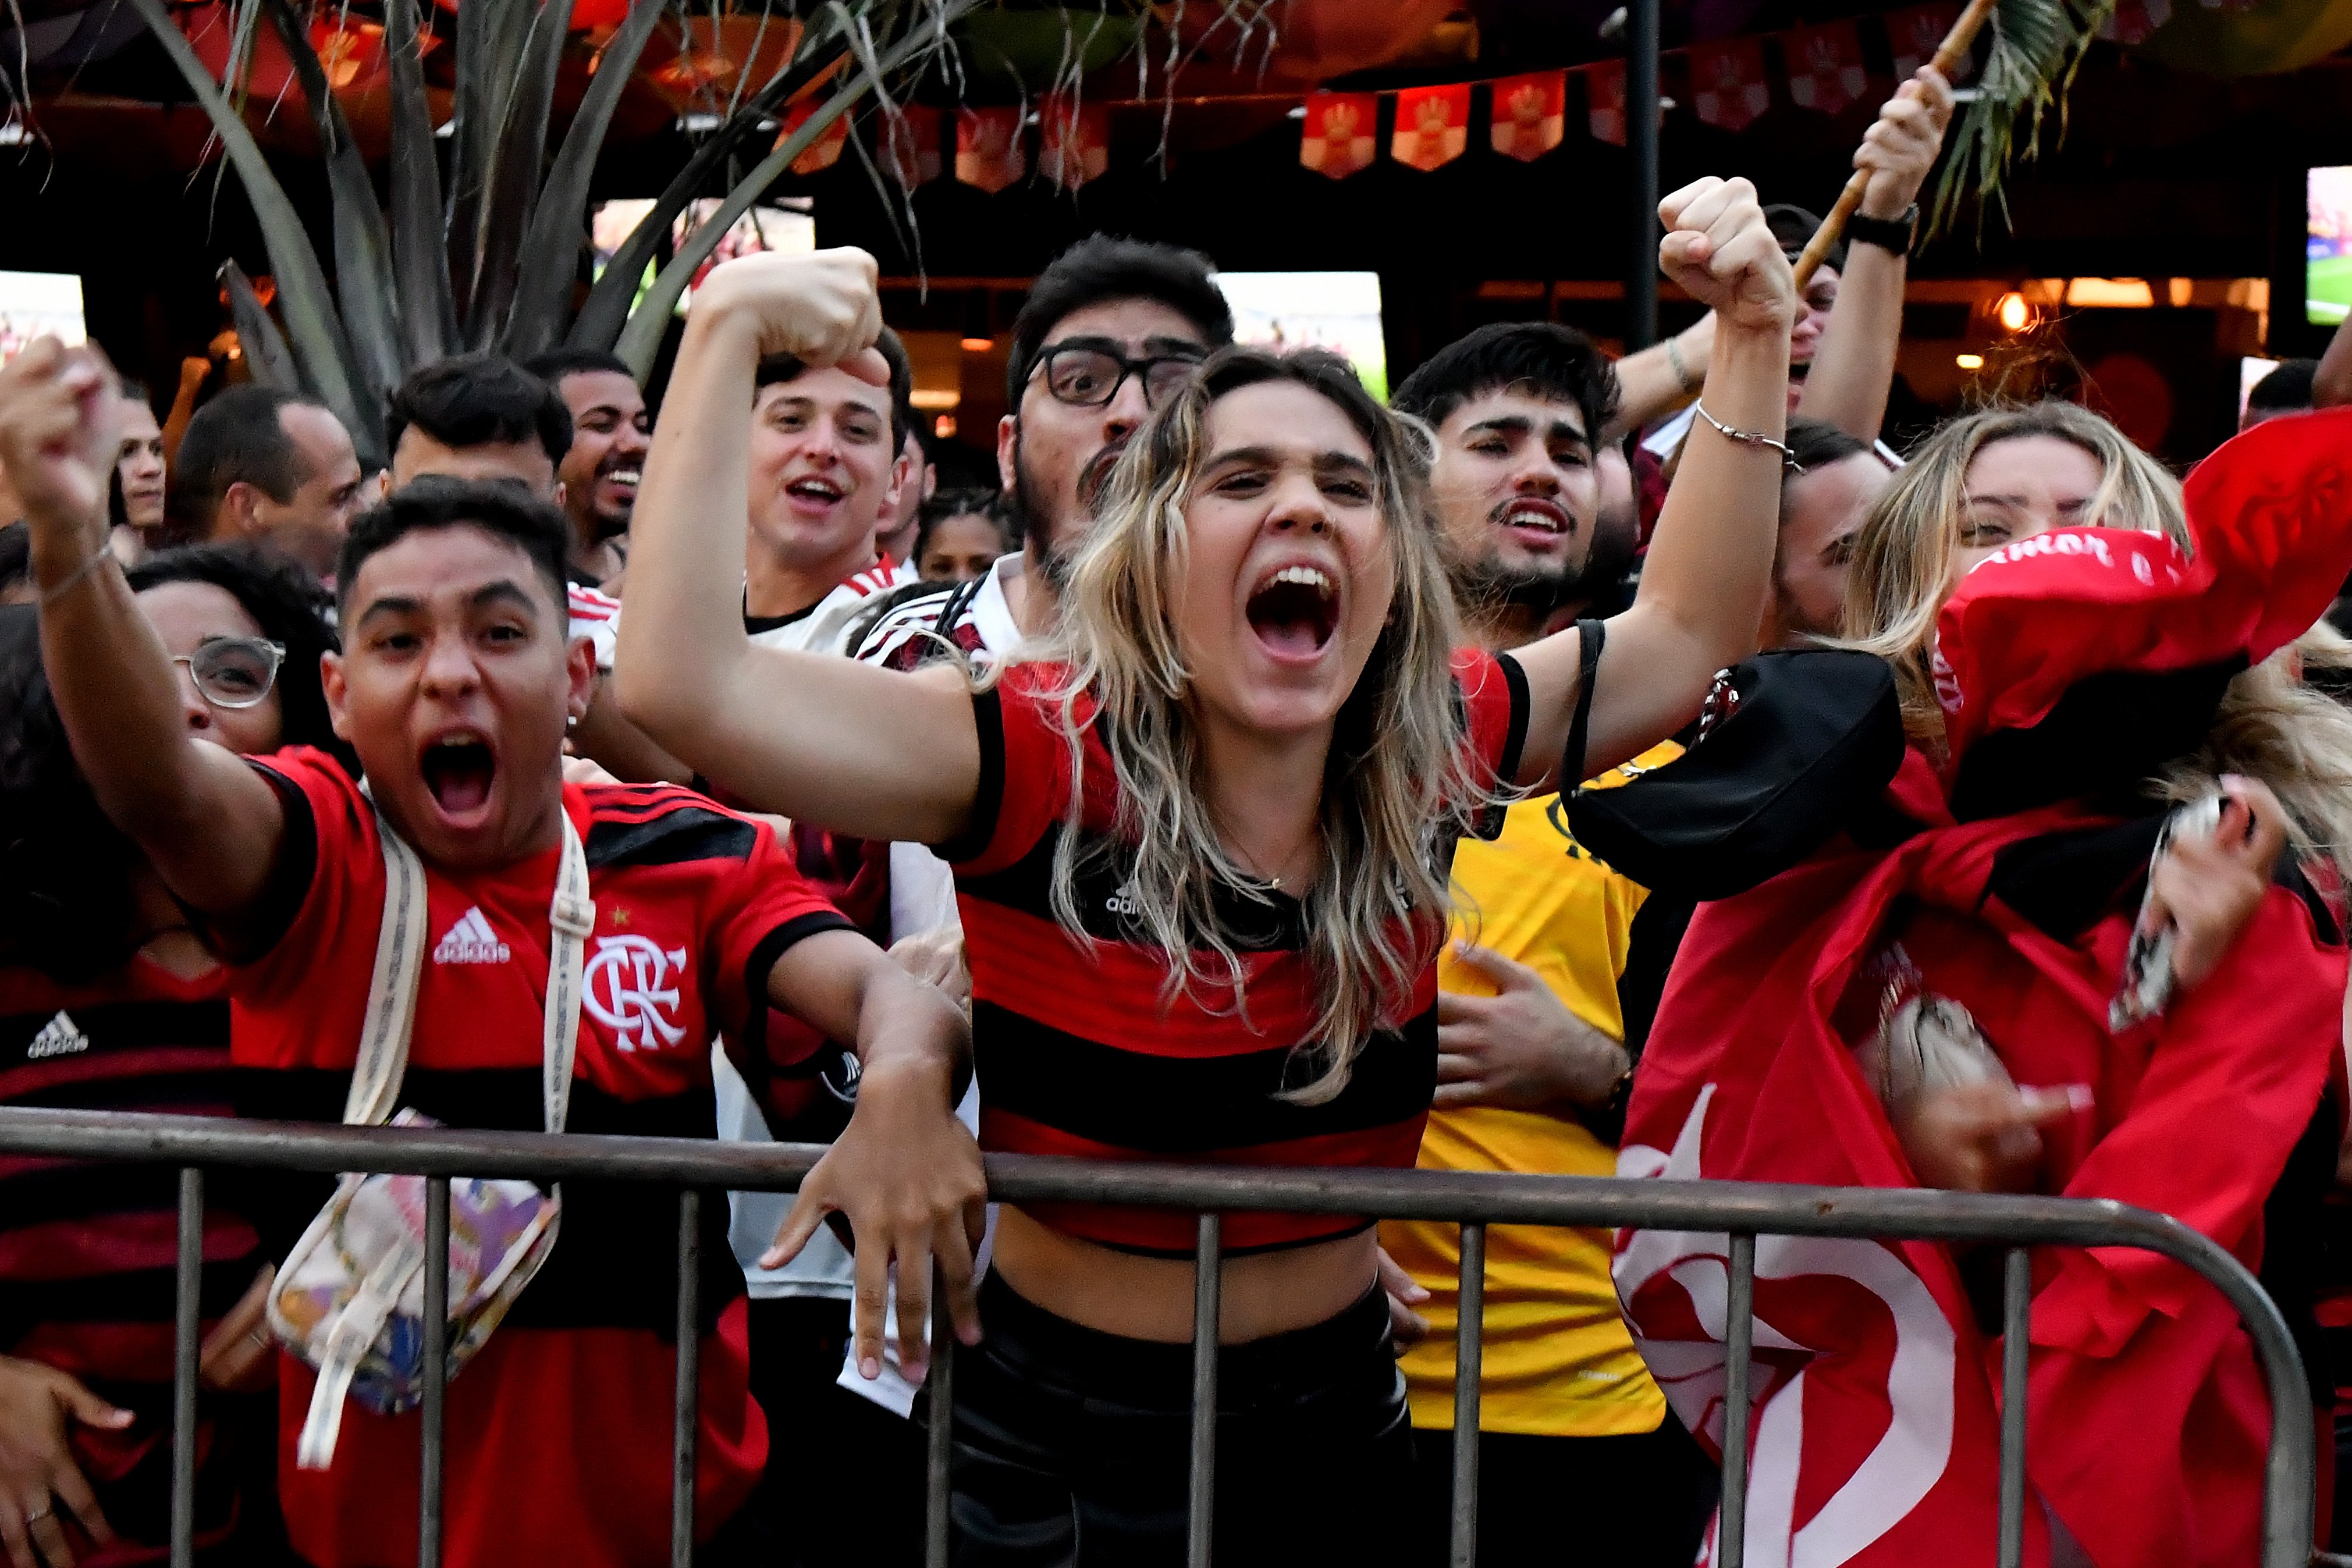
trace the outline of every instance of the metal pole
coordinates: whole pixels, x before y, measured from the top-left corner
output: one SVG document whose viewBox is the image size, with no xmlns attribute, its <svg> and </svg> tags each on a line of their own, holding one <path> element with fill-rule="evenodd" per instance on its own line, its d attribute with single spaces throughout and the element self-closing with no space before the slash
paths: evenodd
<svg viewBox="0 0 2352 1568">
<path fill-rule="evenodd" d="M 1221 1222 L 1217 1213 L 1203 1213 L 1199 1217 L 1196 1243 L 1195 1314 L 1186 1558 L 1188 1568 L 1210 1568 L 1213 1534 L 1221 1305 Z"/>
<path fill-rule="evenodd" d="M 925 1568 L 949 1568 L 954 1360 L 959 1347 L 943 1276 L 935 1270 L 930 1361 L 926 1381 L 928 1408 Z"/>
<path fill-rule="evenodd" d="M 194 1561 L 194 1488 L 197 1445 L 197 1398 L 201 1282 L 203 1258 L 204 1177 L 200 1168 L 184 1167 L 179 1177 L 176 1247 L 170 1561 L 173 1568 L 191 1568 Z"/>
<path fill-rule="evenodd" d="M 679 1191 L 678 1210 L 677 1329 L 677 1374 L 673 1445 L 673 1509 L 671 1568 L 693 1568 L 698 1418 L 700 1193 L 690 1187 Z"/>
<path fill-rule="evenodd" d="M 1632 171 L 1633 242 L 1626 293 L 1627 317 L 1625 345 L 1628 352 L 1649 346 L 1657 338 L 1657 208 L 1659 202 L 1660 0 L 1629 0 L 1625 105 L 1626 143 Z"/>
<path fill-rule="evenodd" d="M 2025 1248 L 2011 1248 L 2005 1253 L 2003 1290 L 2002 1391 L 2000 1425 L 1998 1561 L 2000 1568 L 2020 1568 L 2022 1563 L 2026 1479 L 2025 1450 L 2027 1426 L 2031 1282 L 2030 1254 Z"/>
<path fill-rule="evenodd" d="M 1733 1234 L 1730 1238 L 1726 1331 L 1727 1365 L 1721 1499 L 1715 1563 L 1721 1568 L 1743 1568 L 1748 1461 L 1755 1239 L 1752 1234 Z"/>
<path fill-rule="evenodd" d="M 1460 1261 L 1458 1280 L 1450 1568 L 1476 1568 L 1485 1266 L 1486 1227 L 1466 1222 L 1460 1227 Z"/>
<path fill-rule="evenodd" d="M 425 1182 L 425 1231 L 422 1313 L 423 1399 L 420 1438 L 421 1459 L 418 1561 L 421 1568 L 441 1568 L 445 1532 L 446 1414 L 450 1187 L 448 1176 L 431 1176 Z"/>
</svg>

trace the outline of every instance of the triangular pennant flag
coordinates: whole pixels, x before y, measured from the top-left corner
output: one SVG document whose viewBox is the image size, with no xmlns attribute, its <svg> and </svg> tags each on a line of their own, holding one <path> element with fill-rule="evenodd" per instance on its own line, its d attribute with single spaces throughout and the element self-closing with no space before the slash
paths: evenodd
<svg viewBox="0 0 2352 1568">
<path fill-rule="evenodd" d="M 1302 165 L 1334 179 L 1343 178 L 1370 165 L 1375 154 L 1376 99 L 1374 94 L 1315 92 L 1307 98 L 1299 158 Z"/>
<path fill-rule="evenodd" d="M 1466 146 L 1471 86 L 1465 82 L 1403 89 L 1396 94 L 1396 113 L 1390 154 L 1397 162 L 1424 172 L 1432 171 L 1461 155 Z"/>
<path fill-rule="evenodd" d="M 2170 0 L 2119 0 L 2097 32 L 2101 38 L 2125 46 L 2136 45 L 2144 41 L 2170 20 L 2171 9 Z"/>
<path fill-rule="evenodd" d="M 1687 51 L 1695 112 L 1703 122 L 1733 133 L 1743 130 L 1768 110 L 1770 101 L 1760 40 L 1749 37 L 1731 37 L 1694 44 Z"/>
<path fill-rule="evenodd" d="M 838 160 L 846 142 L 850 118 L 845 112 L 838 116 L 793 161 L 789 168 L 796 174 L 811 175 L 831 166 Z M 775 145 L 781 147 L 783 141 L 800 131 L 822 105 L 813 97 L 800 101 L 788 110 Z"/>
<path fill-rule="evenodd" d="M 1626 145 L 1626 68 L 1623 60 L 1607 60 L 1580 69 L 1587 95 L 1589 133 L 1595 140 L 1620 147 Z"/>
<path fill-rule="evenodd" d="M 1564 131 L 1565 71 L 1553 70 L 1501 78 L 1492 83 L 1491 142 L 1497 154 L 1530 162 L 1561 144 Z"/>
<path fill-rule="evenodd" d="M 991 193 L 998 192 L 1023 177 L 1027 168 L 1020 134 L 1023 113 L 1018 107 L 960 108 L 957 117 L 957 152 L 955 170 L 957 180 Z"/>
<path fill-rule="evenodd" d="M 907 192 L 939 177 L 942 168 L 940 148 L 941 110 L 921 105 L 907 105 L 883 117 L 877 147 L 882 165 Z"/>
<path fill-rule="evenodd" d="M 1108 139 L 1108 108 L 1103 104 L 1077 105 L 1058 94 L 1045 99 L 1040 111 L 1041 131 L 1038 171 L 1051 184 L 1072 191 L 1107 171 Z"/>
<path fill-rule="evenodd" d="M 1897 83 L 1913 76 L 1921 67 L 1931 63 L 1959 14 L 1960 6 L 1945 0 L 1937 0 L 1887 14 L 1883 19 Z M 1953 82 L 1964 81 L 1972 74 L 1973 61 L 1965 56 L 1951 75 Z"/>
<path fill-rule="evenodd" d="M 1857 27 L 1852 20 L 1834 20 L 1817 26 L 1799 26 L 1780 35 L 1781 51 L 1787 70 L 1790 99 L 1798 106 L 1834 116 L 1863 99 L 1868 90 Z"/>
</svg>

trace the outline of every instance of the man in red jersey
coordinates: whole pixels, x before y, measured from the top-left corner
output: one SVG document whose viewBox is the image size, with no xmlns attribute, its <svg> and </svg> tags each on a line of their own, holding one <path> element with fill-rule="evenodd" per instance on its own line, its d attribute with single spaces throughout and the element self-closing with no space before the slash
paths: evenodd
<svg viewBox="0 0 2352 1568">
<path fill-rule="evenodd" d="M 969 1280 L 982 1183 L 971 1139 L 950 1113 L 965 1030 L 946 1001 L 902 973 L 808 888 L 759 827 L 671 787 L 565 786 L 560 769 L 564 726 L 585 706 L 593 670 L 586 641 L 564 636 L 565 517 L 508 486 L 419 480 L 354 526 L 338 571 L 345 648 L 321 664 L 335 728 L 361 758 L 370 792 L 323 755 L 297 748 L 253 764 L 187 736 L 173 667 L 103 550 L 105 494 L 118 418 L 113 378 L 95 353 L 41 341 L 0 373 L 0 452 L 28 510 L 47 666 L 75 752 L 101 803 L 219 947 L 239 962 L 232 1048 L 278 1113 L 332 1116 L 351 1077 L 383 903 L 381 831 L 398 831 L 425 862 L 428 941 L 402 1103 L 449 1124 L 533 1129 L 541 1124 L 541 980 L 552 939 L 548 918 L 567 818 L 584 846 L 593 904 L 569 1128 L 709 1137 L 712 1124 L 709 1039 L 719 1033 L 744 1061 L 758 1055 L 769 1004 L 859 1047 L 863 1082 L 853 1124 L 807 1183 L 778 1252 L 792 1252 L 828 1208 L 845 1212 L 858 1236 L 857 1359 L 878 1374 L 884 1287 L 895 1261 L 908 1323 L 922 1324 L 936 1258 L 964 1333 L 976 1336 Z M 562 1240 L 449 1395 L 446 1561 L 459 1568 L 541 1561 L 644 1568 L 668 1561 L 675 1210 L 667 1193 L 567 1182 Z M 290 1537 L 319 1568 L 362 1568 L 415 1555 L 416 1419 L 352 1409 L 329 1469 L 281 1469 Z M 730 1523 L 760 1472 L 767 1428 L 746 1392 L 740 1273 L 720 1262 L 705 1281 L 698 1518 L 711 1562 L 758 1552 Z M 286 1364 L 282 1410 L 308 1404 L 310 1375 Z M 927 1346 L 911 1333 L 898 1354 L 919 1370 Z M 715 1204 L 703 1256 L 723 1260 Z"/>
</svg>

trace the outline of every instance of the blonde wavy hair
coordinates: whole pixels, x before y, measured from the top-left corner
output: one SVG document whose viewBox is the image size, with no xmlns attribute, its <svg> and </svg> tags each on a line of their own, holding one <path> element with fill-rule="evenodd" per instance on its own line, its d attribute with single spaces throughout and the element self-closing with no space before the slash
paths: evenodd
<svg viewBox="0 0 2352 1568">
<path fill-rule="evenodd" d="M 1206 416 L 1218 399 L 1247 386 L 1286 382 L 1308 388 L 1338 406 L 1370 445 L 1393 574 L 1389 615 L 1363 672 L 1339 715 L 1319 800 L 1320 867 L 1301 907 L 1318 1011 L 1309 1039 L 1298 1042 L 1284 1098 L 1316 1104 L 1339 1094 L 1366 1034 L 1392 1022 L 1383 999 L 1407 996 L 1441 940 L 1449 906 L 1444 849 L 1496 796 L 1496 780 L 1471 777 L 1451 660 L 1459 628 L 1425 490 L 1433 446 L 1424 427 L 1380 405 L 1335 355 L 1224 350 L 1136 436 L 1106 483 L 1093 526 L 1071 564 L 1057 633 L 1024 656 L 1068 664 L 1059 711 L 1076 779 L 1083 779 L 1085 730 L 1093 728 L 1112 761 L 1120 810 L 1115 831 L 1092 853 L 1118 860 L 1128 918 L 1139 936 L 1168 956 L 1166 1001 L 1188 991 L 1247 1016 L 1241 954 L 1216 911 L 1220 895 L 1268 903 L 1268 889 L 1227 852 L 1211 808 L 1191 670 L 1173 612 L 1189 563 L 1186 508 L 1210 454 Z M 1060 925 L 1083 942 L 1076 884 L 1087 863 L 1076 830 L 1083 789 L 1076 787 L 1055 860 L 1052 904 Z"/>
<path fill-rule="evenodd" d="M 2045 435 L 2074 444 L 2098 461 L 2103 477 L 2079 518 L 2082 525 L 2163 534 L 2187 552 L 2193 549 L 2179 482 L 2105 419 L 2074 403 L 2052 401 L 1982 411 L 1942 425 L 1916 453 L 1867 515 L 1857 535 L 1847 582 L 1842 644 L 1886 658 L 1895 673 L 1907 737 L 1934 757 L 1945 750 L 1945 729 L 1930 669 L 1938 613 L 1958 582 L 1968 467 L 1984 447 L 2007 439 Z M 2266 783 L 2285 806 L 2297 850 L 2329 856 L 2352 878 L 2352 711 L 2301 683 L 2303 667 L 2352 667 L 2352 645 L 2324 624 L 2231 682 L 2202 748 L 2147 784 L 2155 798 L 2180 801 L 2211 790 L 2222 773 L 2242 774 Z"/>
</svg>

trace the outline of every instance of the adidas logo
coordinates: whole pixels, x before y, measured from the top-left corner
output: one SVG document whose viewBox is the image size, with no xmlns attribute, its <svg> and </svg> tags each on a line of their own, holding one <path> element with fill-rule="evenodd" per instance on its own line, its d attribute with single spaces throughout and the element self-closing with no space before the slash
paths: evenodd
<svg viewBox="0 0 2352 1568">
<path fill-rule="evenodd" d="M 501 964 L 509 961 L 510 947 L 499 939 L 478 906 L 470 907 L 438 941 L 432 955 L 436 964 Z"/>
<path fill-rule="evenodd" d="M 90 1048 L 91 1041 L 67 1013 L 61 1010 L 28 1042 L 25 1052 L 26 1060 L 39 1060 L 83 1052 Z"/>
</svg>

